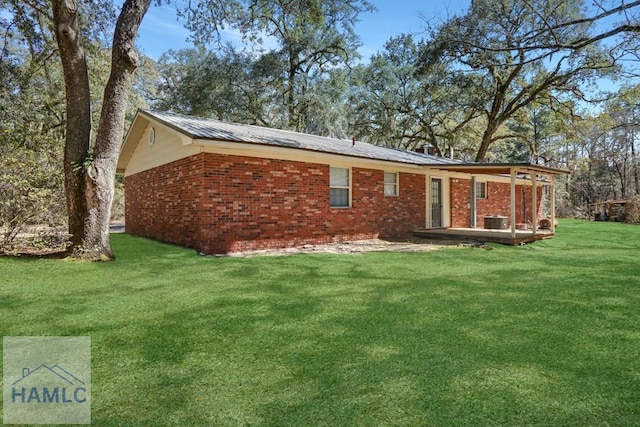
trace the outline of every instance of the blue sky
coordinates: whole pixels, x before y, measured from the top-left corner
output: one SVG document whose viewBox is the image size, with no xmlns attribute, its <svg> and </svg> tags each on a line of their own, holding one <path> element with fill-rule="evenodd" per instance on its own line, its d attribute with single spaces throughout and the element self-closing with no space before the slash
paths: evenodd
<svg viewBox="0 0 640 427">
<path fill-rule="evenodd" d="M 363 45 L 360 49 L 360 53 L 365 59 L 381 49 L 389 38 L 405 33 L 418 34 L 424 32 L 425 20 L 445 20 L 448 14 L 458 14 L 469 6 L 471 0 L 430 0 L 426 1 L 404 0 L 373 0 L 372 2 L 378 8 L 377 12 L 361 15 L 356 30 L 360 37 Z M 144 18 L 140 28 L 138 42 L 142 53 L 156 59 L 163 53 L 170 49 L 175 50 L 190 47 L 190 43 L 186 41 L 189 35 L 182 22 L 177 20 L 175 10 L 172 6 L 165 5 L 160 7 L 153 5 Z M 223 37 L 228 40 L 239 40 L 239 34 L 232 32 L 224 32 Z"/>
</svg>

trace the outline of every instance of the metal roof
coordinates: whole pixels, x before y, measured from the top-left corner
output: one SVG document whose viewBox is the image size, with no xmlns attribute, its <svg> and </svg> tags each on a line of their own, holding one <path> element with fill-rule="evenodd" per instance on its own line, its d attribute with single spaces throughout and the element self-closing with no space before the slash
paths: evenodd
<svg viewBox="0 0 640 427">
<path fill-rule="evenodd" d="M 139 109 L 136 117 L 125 138 L 118 162 L 118 173 L 124 173 L 138 141 L 144 129 L 143 121 L 153 120 L 175 130 L 192 139 L 201 141 L 205 144 L 209 141 L 225 141 L 296 149 L 333 154 L 366 159 L 385 161 L 430 167 L 434 169 L 471 174 L 508 175 L 514 170 L 520 173 L 536 173 L 544 175 L 552 175 L 569 174 L 568 170 L 527 163 L 484 163 L 466 162 L 420 153 L 378 146 L 363 142 L 332 138 L 249 125 L 231 123 L 210 119 L 173 113 Z"/>
<path fill-rule="evenodd" d="M 331 138 L 307 134 L 249 125 L 223 122 L 217 120 L 173 113 L 148 110 L 140 110 L 141 113 L 195 139 L 238 142 L 290 148 L 371 159 L 396 162 L 419 165 L 437 165 L 470 164 L 461 161 L 443 158 L 426 154 L 378 146 L 363 142 Z"/>
</svg>

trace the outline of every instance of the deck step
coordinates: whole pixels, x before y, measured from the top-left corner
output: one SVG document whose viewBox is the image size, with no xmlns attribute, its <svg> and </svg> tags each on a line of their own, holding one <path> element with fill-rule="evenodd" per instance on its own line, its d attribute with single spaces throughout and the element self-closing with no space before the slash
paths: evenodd
<svg viewBox="0 0 640 427">
<path fill-rule="evenodd" d="M 508 245 L 519 245 L 534 242 L 540 240 L 553 238 L 554 234 L 547 231 L 538 231 L 535 235 L 530 231 L 517 230 L 514 238 L 509 230 L 464 229 L 455 229 L 449 228 L 447 229 L 420 229 L 413 232 L 414 236 L 429 239 L 482 242 L 483 243 L 498 243 Z"/>
</svg>

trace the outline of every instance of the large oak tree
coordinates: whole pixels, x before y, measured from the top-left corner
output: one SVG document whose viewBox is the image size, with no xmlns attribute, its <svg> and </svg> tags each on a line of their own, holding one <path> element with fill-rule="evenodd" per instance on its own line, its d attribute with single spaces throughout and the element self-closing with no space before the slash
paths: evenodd
<svg viewBox="0 0 640 427">
<path fill-rule="evenodd" d="M 582 89 L 583 83 L 615 70 L 621 57 L 628 53 L 612 39 L 618 35 L 636 32 L 640 28 L 632 14 L 640 7 L 640 2 L 600 2 L 591 8 L 582 0 L 474 0 L 466 15 L 452 18 L 437 30 L 431 60 L 448 63 L 454 68 L 481 77 L 475 91 L 484 95 L 482 110 L 485 126 L 475 160 L 483 162 L 491 145 L 500 139 L 513 137 L 509 133 L 499 132 L 507 122 L 529 104 L 545 100 L 552 104 L 566 100 L 566 93 L 575 98 L 587 98 Z M 622 21 L 612 25 L 605 21 L 615 16 Z M 608 44 L 600 44 L 606 40 Z"/>
<path fill-rule="evenodd" d="M 135 40 L 139 26 L 152 0 L 125 0 L 117 20 L 113 36 L 110 74 L 104 91 L 99 123 L 92 141 L 91 116 L 91 95 L 81 22 L 82 7 L 77 0 L 51 0 L 52 26 L 58 44 L 66 91 L 66 127 L 64 165 L 65 183 L 69 223 L 69 229 L 74 257 L 93 260 L 105 260 L 113 258 L 109 237 L 109 225 L 114 188 L 116 165 L 122 140 L 127 97 L 131 86 L 132 76 L 138 64 L 138 55 L 135 49 Z"/>
</svg>

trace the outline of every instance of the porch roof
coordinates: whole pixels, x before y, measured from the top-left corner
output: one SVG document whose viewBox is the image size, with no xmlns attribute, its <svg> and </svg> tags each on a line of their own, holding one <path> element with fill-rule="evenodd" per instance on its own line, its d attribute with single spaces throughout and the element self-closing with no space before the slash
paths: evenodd
<svg viewBox="0 0 640 427">
<path fill-rule="evenodd" d="M 456 164 L 449 164 L 433 165 L 434 168 L 441 170 L 452 172 L 469 173 L 493 175 L 510 175 L 512 170 L 525 173 L 534 173 L 542 175 L 565 175 L 570 173 L 569 170 L 528 163 L 458 163 Z"/>
</svg>

